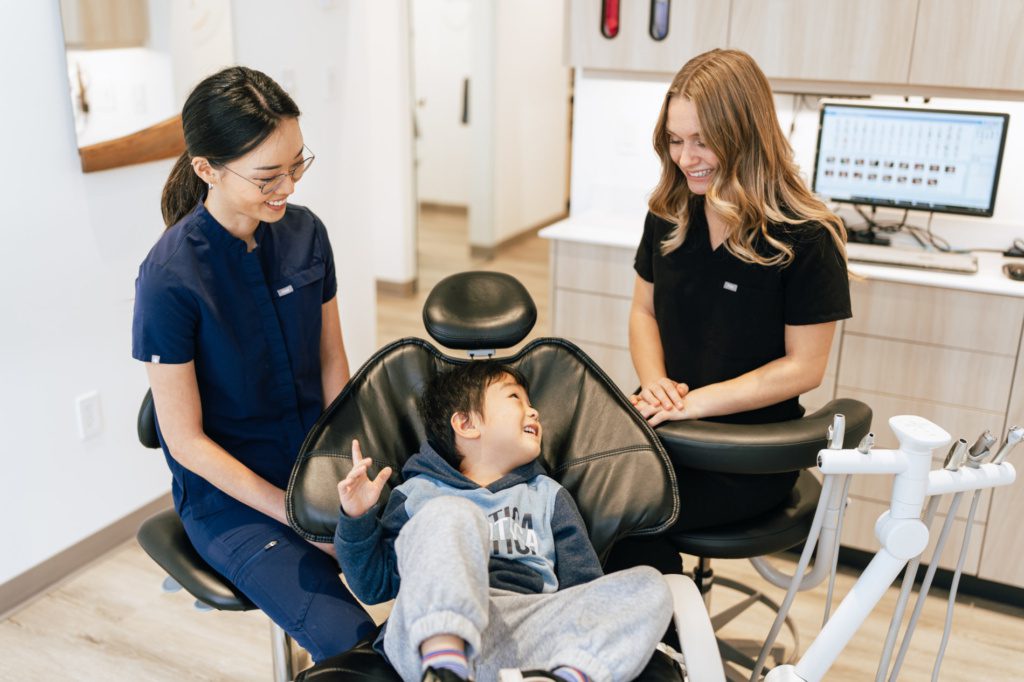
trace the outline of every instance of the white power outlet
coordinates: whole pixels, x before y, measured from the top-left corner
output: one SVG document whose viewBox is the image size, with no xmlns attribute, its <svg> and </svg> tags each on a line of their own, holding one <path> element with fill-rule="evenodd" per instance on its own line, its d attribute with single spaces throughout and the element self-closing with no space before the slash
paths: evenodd
<svg viewBox="0 0 1024 682">
<path fill-rule="evenodd" d="M 79 437 L 82 441 L 96 436 L 102 431 L 102 418 L 100 400 L 98 391 L 91 391 L 77 397 L 75 402 Z"/>
</svg>

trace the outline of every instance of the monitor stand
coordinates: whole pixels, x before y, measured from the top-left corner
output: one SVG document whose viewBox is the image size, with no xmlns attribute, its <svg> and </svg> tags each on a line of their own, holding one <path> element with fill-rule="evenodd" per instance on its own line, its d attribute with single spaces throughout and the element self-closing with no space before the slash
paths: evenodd
<svg viewBox="0 0 1024 682">
<path fill-rule="evenodd" d="M 866 228 L 857 230 L 849 229 L 847 235 L 849 243 L 857 243 L 870 244 L 880 246 L 886 246 L 890 245 L 890 238 L 886 236 L 881 235 L 873 225 Z"/>
</svg>

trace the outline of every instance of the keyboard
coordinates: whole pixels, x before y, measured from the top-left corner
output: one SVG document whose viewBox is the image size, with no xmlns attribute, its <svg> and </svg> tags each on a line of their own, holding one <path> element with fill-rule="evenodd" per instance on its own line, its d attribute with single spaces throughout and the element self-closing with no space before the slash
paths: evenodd
<svg viewBox="0 0 1024 682">
<path fill-rule="evenodd" d="M 963 274 L 972 274 L 978 271 L 977 258 L 973 254 L 936 252 L 857 243 L 847 243 L 847 254 L 849 262 L 877 265 L 923 269 Z"/>
</svg>

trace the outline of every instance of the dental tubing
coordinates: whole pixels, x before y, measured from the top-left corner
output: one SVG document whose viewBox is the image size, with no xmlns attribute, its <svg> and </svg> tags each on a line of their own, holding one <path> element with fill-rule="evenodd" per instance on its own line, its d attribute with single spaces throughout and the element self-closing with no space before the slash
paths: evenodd
<svg viewBox="0 0 1024 682">
<path fill-rule="evenodd" d="M 819 500 L 824 500 L 825 504 L 819 503 L 814 515 L 810 531 L 785 597 L 779 609 L 770 631 L 761 649 L 750 678 L 751 682 L 758 681 L 768 655 L 784 623 L 796 594 L 799 590 L 804 575 L 820 536 L 827 509 L 833 506 L 833 489 L 838 490 L 835 476 L 825 475 Z M 829 448 L 835 450 L 841 449 L 845 435 L 845 415 L 836 414 L 828 431 Z M 841 509 L 845 504 L 845 498 L 838 501 Z"/>
</svg>

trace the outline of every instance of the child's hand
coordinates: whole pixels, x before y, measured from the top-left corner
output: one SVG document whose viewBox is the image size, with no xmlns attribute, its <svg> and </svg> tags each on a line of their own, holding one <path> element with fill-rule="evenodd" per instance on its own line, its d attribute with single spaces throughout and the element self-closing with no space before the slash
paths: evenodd
<svg viewBox="0 0 1024 682">
<path fill-rule="evenodd" d="M 367 475 L 368 468 L 373 461 L 369 458 L 362 457 L 358 440 L 353 440 L 352 445 L 353 467 L 345 479 L 338 483 L 338 491 L 342 509 L 348 517 L 359 517 L 375 505 L 379 498 L 383 487 L 387 482 L 392 472 L 391 467 L 385 467 L 372 482 Z"/>
</svg>

